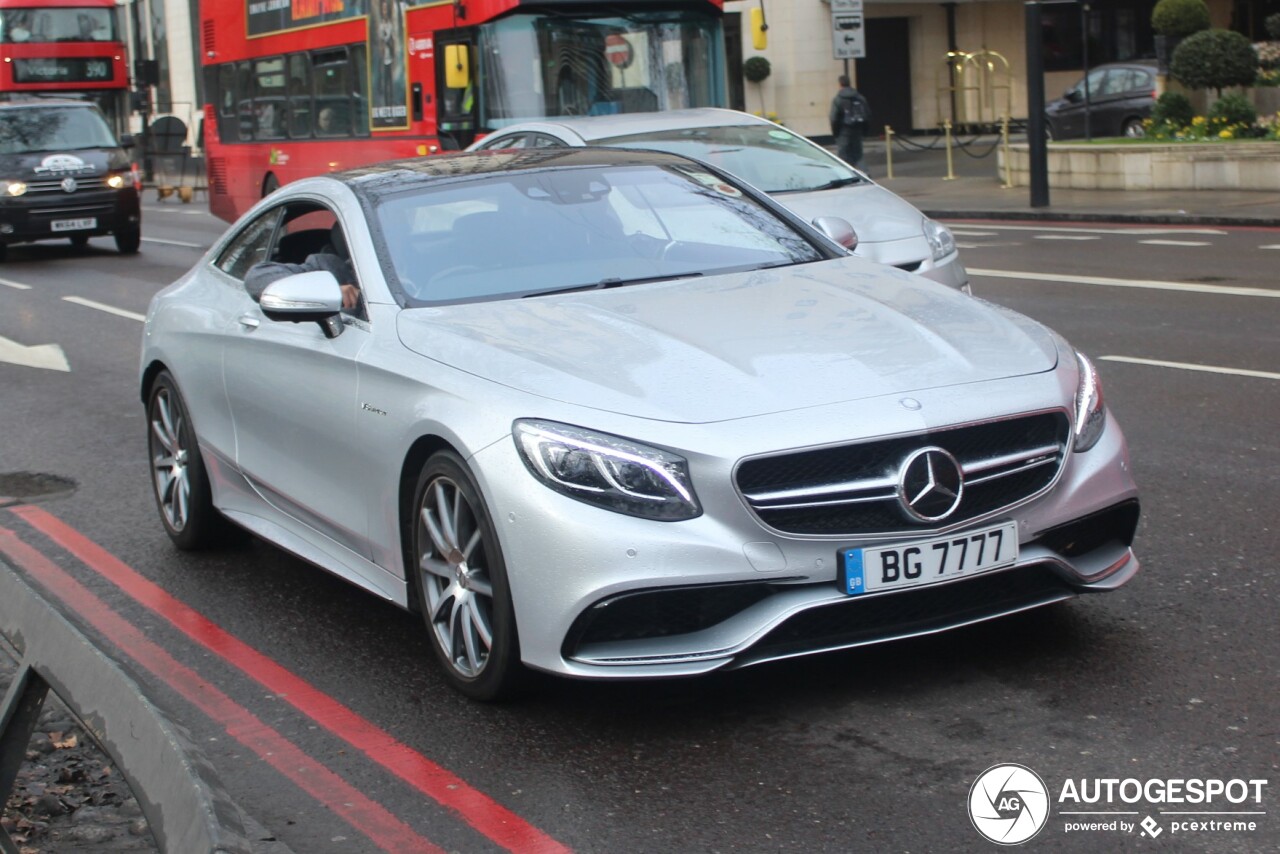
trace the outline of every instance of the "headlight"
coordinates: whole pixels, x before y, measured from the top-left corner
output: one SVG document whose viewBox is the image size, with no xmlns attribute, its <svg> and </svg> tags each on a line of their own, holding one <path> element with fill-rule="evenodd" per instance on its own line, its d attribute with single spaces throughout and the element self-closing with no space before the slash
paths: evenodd
<svg viewBox="0 0 1280 854">
<path fill-rule="evenodd" d="M 513 424 L 513 436 L 522 459 L 531 473 L 549 488 L 583 502 L 624 514 L 664 521 L 682 521 L 700 516 L 701 509 L 693 490 L 685 459 L 673 453 L 643 445 L 620 437 L 553 422 L 521 419 Z"/>
<path fill-rule="evenodd" d="M 8 196 L 15 197 L 24 195 L 27 190 L 27 185 L 21 181 L 10 181 L 6 183 L 6 192 Z"/>
<path fill-rule="evenodd" d="M 1092 363 L 1082 354 L 1077 351 L 1076 356 L 1079 368 L 1079 381 L 1075 399 L 1074 442 L 1073 450 L 1077 452 L 1087 451 L 1095 445 L 1101 436 L 1105 425 L 1106 417 L 1101 381 Z"/>
<path fill-rule="evenodd" d="M 931 248 L 933 261 L 938 261 L 957 251 L 954 237 L 947 227 L 926 217 L 922 224 L 923 233 Z"/>
<path fill-rule="evenodd" d="M 126 178 L 120 174 L 110 174 L 106 179 L 106 183 L 109 188 L 116 189 L 122 189 L 126 184 Z"/>
</svg>

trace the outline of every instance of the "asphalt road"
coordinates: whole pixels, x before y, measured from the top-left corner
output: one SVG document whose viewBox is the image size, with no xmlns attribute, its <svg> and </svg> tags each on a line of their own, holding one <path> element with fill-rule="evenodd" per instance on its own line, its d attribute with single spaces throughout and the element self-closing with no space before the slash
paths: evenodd
<svg viewBox="0 0 1280 854">
<path fill-rule="evenodd" d="M 997 763 L 1020 763 L 1038 772 L 1050 788 L 1053 816 L 1029 849 L 1256 851 L 1280 849 L 1280 568 L 1280 442 L 1280 285 L 1274 280 L 1280 232 L 953 224 L 979 295 L 1044 320 L 1098 360 L 1108 399 L 1128 437 L 1145 510 L 1136 547 L 1145 569 L 1120 591 L 941 636 L 686 682 L 604 685 L 547 679 L 522 703 L 488 707 L 465 701 L 442 684 L 418 621 L 260 542 L 202 555 L 179 554 L 163 535 L 149 492 L 143 412 L 135 382 L 142 315 L 153 292 L 191 266 L 223 226 L 193 206 L 148 201 L 142 255 L 123 259 L 102 239 L 81 255 L 60 244 L 13 250 L 0 271 L 0 337 L 26 345 L 59 344 L 69 371 L 0 363 L 0 473 L 40 472 L 74 480 L 74 491 L 38 504 L 73 533 L 0 509 L 0 522 L 59 566 L 198 677 L 195 688 L 145 666 L 74 610 L 69 615 L 122 661 L 157 703 L 190 729 L 242 807 L 296 852 L 556 850 L 557 845 L 586 852 L 991 850 L 971 825 L 966 806 L 975 777 Z M 1063 785 L 1098 779 L 1266 779 L 1261 804 L 1062 804 Z M 1158 819 L 1159 839 L 1107 829 L 1067 832 L 1068 811 L 1109 811 L 1103 822 Z M 1178 830 L 1173 821 L 1222 819 L 1169 812 L 1253 811 L 1254 831 Z M 230 636 L 301 682 L 272 681 L 263 661 L 228 654 Z M 135 594 L 153 581 L 173 600 L 144 607 Z M 183 605 L 198 612 L 185 633 L 165 618 Z M 104 548 L 107 558 L 84 548 L 80 536 Z M 205 702 L 216 691 L 232 705 Z M 228 707 L 251 717 L 227 719 Z"/>
</svg>

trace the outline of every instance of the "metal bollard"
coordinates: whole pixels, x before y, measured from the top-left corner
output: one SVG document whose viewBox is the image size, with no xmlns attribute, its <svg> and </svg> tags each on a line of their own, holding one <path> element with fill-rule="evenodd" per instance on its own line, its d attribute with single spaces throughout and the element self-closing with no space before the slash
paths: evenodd
<svg viewBox="0 0 1280 854">
<path fill-rule="evenodd" d="M 1001 189 L 1009 189 L 1013 187 L 1011 172 L 1011 157 L 1009 137 L 1009 118 L 1007 114 L 1002 117 L 1001 124 L 1001 140 L 1004 163 L 1004 182 Z"/>
<path fill-rule="evenodd" d="M 955 179 L 953 168 L 952 133 L 952 126 L 949 119 L 944 121 L 944 127 L 946 143 L 947 174 L 943 180 L 951 181 Z"/>
<path fill-rule="evenodd" d="M 885 135 L 885 145 L 887 172 L 886 180 L 890 180 L 894 178 L 893 170 L 892 151 L 893 137 L 894 133 L 890 125 L 884 125 Z"/>
</svg>

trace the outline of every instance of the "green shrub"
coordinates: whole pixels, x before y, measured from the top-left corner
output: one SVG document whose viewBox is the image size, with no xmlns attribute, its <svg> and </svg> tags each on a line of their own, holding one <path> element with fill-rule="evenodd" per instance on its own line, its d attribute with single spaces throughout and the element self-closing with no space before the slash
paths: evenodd
<svg viewBox="0 0 1280 854">
<path fill-rule="evenodd" d="M 1257 122 L 1257 112 L 1251 102 L 1241 94 L 1229 94 L 1217 100 L 1211 107 L 1209 113 L 1209 118 L 1225 125 L 1242 125 L 1246 127 L 1251 127 Z"/>
<path fill-rule="evenodd" d="M 1280 40 L 1280 13 L 1276 13 L 1265 17 L 1265 29 L 1271 39 L 1276 40 Z"/>
<path fill-rule="evenodd" d="M 1157 34 L 1174 37 L 1184 37 L 1210 28 L 1211 24 L 1208 6 L 1204 0 L 1159 0 L 1154 7 L 1151 18 L 1151 24 Z"/>
<path fill-rule="evenodd" d="M 761 82 L 769 77 L 771 73 L 771 65 L 768 59 L 762 56 L 752 56 L 745 61 L 743 65 L 743 73 L 745 78 L 751 82 Z"/>
<path fill-rule="evenodd" d="M 1152 110 L 1151 117 L 1153 124 L 1175 129 L 1186 127 L 1190 124 L 1195 114 L 1194 109 L 1189 99 L 1183 94 L 1176 92 L 1166 92 L 1159 97 Z"/>
<path fill-rule="evenodd" d="M 1257 57 L 1249 40 L 1241 33 L 1220 29 L 1210 29 L 1191 35 L 1181 42 L 1174 52 L 1170 65 L 1170 74 L 1189 88 L 1214 88 L 1220 96 L 1224 87 L 1251 85 L 1257 75 Z"/>
</svg>

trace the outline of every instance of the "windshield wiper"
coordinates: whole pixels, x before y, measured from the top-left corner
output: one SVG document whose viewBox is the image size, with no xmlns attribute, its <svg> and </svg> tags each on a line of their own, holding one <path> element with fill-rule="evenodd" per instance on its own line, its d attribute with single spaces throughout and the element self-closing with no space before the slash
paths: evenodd
<svg viewBox="0 0 1280 854">
<path fill-rule="evenodd" d="M 526 298 L 611 288 L 621 286 L 703 276 L 703 272 L 695 271 L 681 273 L 625 279 L 618 277 L 608 277 L 593 283 L 572 286 L 528 293 L 521 297 Z"/>
<path fill-rule="evenodd" d="M 863 182 L 862 178 L 858 176 L 851 176 L 843 178 L 837 179 L 812 189 L 818 191 L 835 189 Z"/>
</svg>

